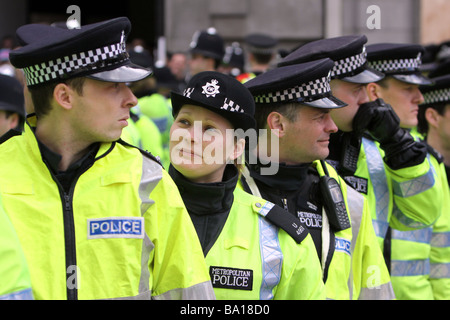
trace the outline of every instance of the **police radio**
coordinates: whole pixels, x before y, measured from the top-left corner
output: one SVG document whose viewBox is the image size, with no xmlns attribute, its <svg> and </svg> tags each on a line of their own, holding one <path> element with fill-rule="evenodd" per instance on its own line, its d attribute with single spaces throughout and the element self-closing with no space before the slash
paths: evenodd
<svg viewBox="0 0 450 320">
<path fill-rule="evenodd" d="M 360 151 L 361 145 L 361 137 L 356 137 L 349 133 L 344 133 L 342 141 L 342 146 L 341 150 L 342 150 L 340 157 L 339 166 L 339 173 L 343 176 L 353 176 L 356 171 L 357 167 L 357 163 Z"/>
<path fill-rule="evenodd" d="M 323 200 L 324 205 L 330 225 L 334 231 L 339 231 L 347 229 L 351 227 L 351 225 L 348 216 L 344 199 L 339 183 L 333 178 L 328 176 L 328 172 L 326 168 L 325 163 L 321 162 L 325 172 L 325 176 L 320 177 L 320 182 L 319 182 Z"/>
</svg>

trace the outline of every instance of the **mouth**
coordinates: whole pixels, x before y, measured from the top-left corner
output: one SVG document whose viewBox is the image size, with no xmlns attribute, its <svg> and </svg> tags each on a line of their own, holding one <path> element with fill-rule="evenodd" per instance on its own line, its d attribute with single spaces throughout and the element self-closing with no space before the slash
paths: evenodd
<svg viewBox="0 0 450 320">
<path fill-rule="evenodd" d="M 194 151 L 187 149 L 182 149 L 184 148 L 180 149 L 179 150 L 180 154 L 191 157 L 201 157 L 195 153 L 194 152 Z"/>
<path fill-rule="evenodd" d="M 119 120 L 119 124 L 120 123 L 125 126 L 128 126 L 128 122 L 127 120 L 131 117 L 127 116 Z"/>
</svg>

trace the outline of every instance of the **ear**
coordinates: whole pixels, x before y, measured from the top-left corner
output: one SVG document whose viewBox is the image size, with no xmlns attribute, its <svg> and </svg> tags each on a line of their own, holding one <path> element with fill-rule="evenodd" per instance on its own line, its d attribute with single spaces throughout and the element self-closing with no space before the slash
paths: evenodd
<svg viewBox="0 0 450 320">
<path fill-rule="evenodd" d="M 374 83 L 370 83 L 366 85 L 366 90 L 370 101 L 374 101 L 379 98 L 382 98 L 380 92 L 380 87 L 378 84 Z"/>
<path fill-rule="evenodd" d="M 267 120 L 267 124 L 270 129 L 273 133 L 274 134 L 280 138 L 281 137 L 285 135 L 286 131 L 286 118 L 281 114 L 275 111 L 273 111 L 268 115 Z"/>
<path fill-rule="evenodd" d="M 57 103 L 59 105 L 65 109 L 68 110 L 72 108 L 73 99 L 74 91 L 67 85 L 63 83 L 58 83 L 60 84 L 57 84 L 53 92 L 53 97 Z"/>
<path fill-rule="evenodd" d="M 17 113 L 12 113 L 14 114 L 11 114 L 9 118 L 10 120 L 9 128 L 12 129 L 17 127 L 18 126 L 20 117 L 19 116 Z"/>
<path fill-rule="evenodd" d="M 425 112 L 425 117 L 430 127 L 437 127 L 438 125 L 439 113 L 433 108 L 427 108 Z"/>
<path fill-rule="evenodd" d="M 245 149 L 245 139 L 238 139 L 234 146 L 234 151 L 230 156 L 230 160 L 234 161 L 235 160 L 239 158 L 243 153 Z"/>
</svg>

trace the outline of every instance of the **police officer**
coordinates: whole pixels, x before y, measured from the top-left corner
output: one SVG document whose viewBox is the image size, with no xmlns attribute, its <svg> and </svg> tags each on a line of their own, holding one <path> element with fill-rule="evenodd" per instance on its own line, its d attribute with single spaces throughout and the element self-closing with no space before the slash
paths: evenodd
<svg viewBox="0 0 450 320">
<path fill-rule="evenodd" d="M 278 40 L 271 36 L 266 34 L 258 33 L 250 34 L 244 39 L 247 45 L 248 50 L 248 54 L 247 58 L 249 66 L 248 67 L 249 71 L 238 76 L 237 79 L 243 83 L 268 70 L 272 67 L 271 65 L 276 55 L 276 47 L 278 43 Z"/>
<path fill-rule="evenodd" d="M 315 61 L 277 68 L 266 72 L 245 83 L 253 95 L 256 103 L 256 116 L 259 133 L 258 153 L 256 158 L 247 157 L 247 169 L 243 173 L 242 184 L 246 190 L 283 207 L 296 218 L 305 223 L 311 232 L 322 267 L 324 280 L 328 299 L 393 299 L 393 294 L 387 270 L 371 224 L 370 214 L 364 197 L 349 187 L 331 166 L 323 161 L 328 155 L 329 136 L 338 130 L 330 115 L 330 111 L 347 106 L 331 94 L 329 72 L 335 64 L 329 59 L 321 59 Z M 377 290 L 373 290 L 374 282 L 369 277 L 374 267 L 379 271 L 377 279 Z"/>
<path fill-rule="evenodd" d="M 402 241 L 392 241 L 392 253 L 400 260 L 393 263 L 420 267 L 421 274 L 415 274 L 405 275 L 401 278 L 393 277 L 395 289 L 401 299 L 433 299 L 446 300 L 450 295 L 450 274 L 447 267 L 450 263 L 449 246 L 450 226 L 450 195 L 448 177 L 448 166 L 445 165 L 446 157 L 450 157 L 447 146 L 450 136 L 449 126 L 450 122 L 450 76 L 448 72 L 448 64 L 443 64 L 429 74 L 430 78 L 434 82 L 434 86 L 419 86 L 425 101 L 419 106 L 418 125 L 418 132 L 423 135 L 428 148 L 430 161 L 436 173 L 437 179 L 442 181 L 443 200 L 441 203 L 442 213 L 433 226 L 422 230 L 402 232 Z M 407 283 L 409 290 L 404 290 Z M 404 250 L 404 256 L 399 250 Z M 406 245 L 401 246 L 402 242 Z"/>
<path fill-rule="evenodd" d="M 245 133 L 253 131 L 255 126 L 253 97 L 243 85 L 232 77 L 218 72 L 202 72 L 194 76 L 187 85 L 184 95 L 173 93 L 172 97 L 175 119 L 171 129 L 171 158 L 172 164 L 169 171 L 180 191 L 196 230 L 202 246 L 217 299 L 230 299 L 234 300 L 249 299 L 324 299 L 325 295 L 321 269 L 312 239 L 305 226 L 292 216 L 286 219 L 284 210 L 270 202 L 249 194 L 238 187 L 239 171 L 235 163 L 245 149 Z"/>
<path fill-rule="evenodd" d="M 367 38 L 363 35 L 352 35 L 314 41 L 301 47 L 282 60 L 280 64 L 287 65 L 330 56 L 335 63 L 332 73 L 331 89 L 334 95 L 350 105 L 345 108 L 333 110 L 331 114 L 339 129 L 331 138 L 329 160 L 353 187 L 361 193 L 365 194 L 369 203 L 373 225 L 381 247 L 384 248 L 384 242 L 389 226 L 401 230 L 411 230 L 431 225 L 439 215 L 439 184 L 434 184 L 431 167 L 426 159 L 426 149 L 424 145 L 415 141 L 408 132 L 400 127 L 397 118 L 391 107 L 378 100 L 370 104 L 365 85 L 372 83 L 377 83 L 384 78 L 384 74 L 368 65 L 365 45 Z M 415 192 L 407 189 L 410 185 L 415 186 Z M 432 197 L 437 201 L 426 201 Z M 366 130 L 369 134 L 362 135 Z M 437 193 L 438 198 L 434 198 Z"/>
<path fill-rule="evenodd" d="M 162 299 L 200 299 L 214 297 L 199 243 L 176 186 L 153 156 L 118 140 L 129 117 L 129 109 L 138 102 L 126 84 L 147 77 L 151 71 L 131 63 L 125 47 L 125 41 L 132 25 L 127 18 L 118 18 L 69 30 L 43 25 L 24 25 L 16 31 L 23 47 L 11 52 L 11 62 L 17 68 L 23 69 L 37 115 L 28 117 L 24 134 L 12 137 L 0 145 L 0 190 L 4 206 L 17 232 L 30 268 L 33 295 L 37 299 L 98 299 L 113 298 Z"/>
<path fill-rule="evenodd" d="M 8 138 L 4 135 L 11 130 L 11 132 L 7 135 L 12 135 L 22 131 L 25 120 L 25 106 L 23 88 L 19 81 L 12 77 L 4 75 L 0 75 L 0 140 Z"/>
<path fill-rule="evenodd" d="M 441 213 L 445 188 L 438 174 L 439 170 L 427 154 L 427 149 L 425 145 L 416 143 L 409 132 L 417 125 L 419 105 L 423 102 L 423 97 L 419 89 L 419 85 L 429 85 L 433 82 L 421 74 L 420 68 L 421 60 L 424 50 L 422 46 L 414 44 L 380 43 L 367 46 L 369 65 L 387 75 L 382 81 L 375 83 L 370 83 L 366 86 L 370 100 L 382 99 L 392 107 L 391 111 L 392 117 L 383 119 L 384 127 L 372 136 L 378 137 L 381 149 L 385 151 L 386 158 L 393 153 L 401 155 L 402 159 L 388 162 L 389 167 L 405 173 L 403 177 L 408 179 L 393 185 L 394 197 L 394 216 L 427 213 L 426 224 L 412 224 L 409 230 L 419 227 L 429 226 L 434 223 Z M 431 234 L 432 227 L 419 230 L 409 231 L 389 229 L 386 236 L 391 241 L 385 243 L 385 255 L 390 263 L 391 277 L 395 293 L 398 299 L 433 299 L 433 294 L 429 280 L 429 248 L 426 244 Z M 365 115 L 356 115 L 360 123 L 364 122 Z M 412 222 L 407 220 L 406 226 Z M 370 108 L 365 112 L 371 112 Z"/>
<path fill-rule="evenodd" d="M 245 54 L 243 49 L 238 42 L 233 42 L 230 46 L 225 47 L 225 54 L 223 58 L 222 63 L 218 70 L 223 73 L 228 74 L 234 77 L 241 75 L 245 67 Z"/>
<path fill-rule="evenodd" d="M 190 55 L 189 63 L 189 77 L 203 71 L 216 71 L 222 61 L 225 51 L 224 41 L 222 37 L 215 28 L 207 28 L 209 29 L 195 32 L 192 38 L 189 51 Z"/>
</svg>

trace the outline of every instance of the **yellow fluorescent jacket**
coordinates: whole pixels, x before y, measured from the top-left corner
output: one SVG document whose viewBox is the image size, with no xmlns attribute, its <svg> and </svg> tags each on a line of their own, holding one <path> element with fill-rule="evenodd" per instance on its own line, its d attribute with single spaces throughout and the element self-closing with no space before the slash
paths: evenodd
<svg viewBox="0 0 450 320">
<path fill-rule="evenodd" d="M 65 198 L 62 191 L 43 162 L 35 136 L 27 124 L 24 135 L 13 137 L 0 145 L 0 189 L 5 208 L 17 232 L 29 264 L 34 297 L 38 299 L 67 299 L 69 290 L 76 290 L 78 299 L 140 298 L 145 299 L 205 299 L 214 297 L 202 251 L 192 224 L 174 183 L 161 166 L 149 157 L 145 156 L 137 149 L 117 143 L 102 143 L 93 165 L 78 178 Z M 69 257 L 74 265 L 67 265 Z"/>
</svg>

